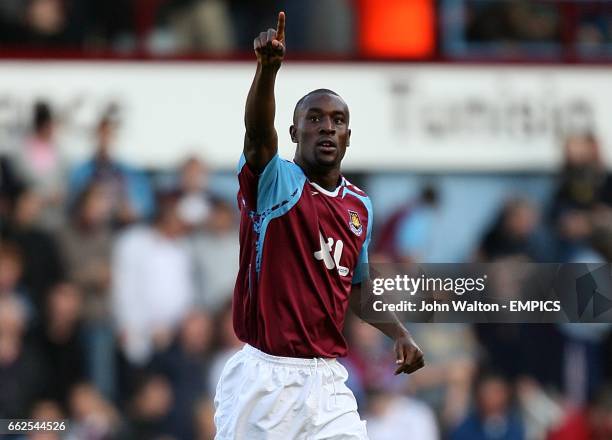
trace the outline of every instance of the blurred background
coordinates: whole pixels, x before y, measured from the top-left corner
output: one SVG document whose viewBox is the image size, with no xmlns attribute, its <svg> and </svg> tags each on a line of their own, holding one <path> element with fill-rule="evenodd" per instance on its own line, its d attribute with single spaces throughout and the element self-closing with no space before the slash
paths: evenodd
<svg viewBox="0 0 612 440">
<path fill-rule="evenodd" d="M 277 121 L 283 157 L 293 157 L 288 131 L 295 101 L 319 86 L 335 89 L 350 104 L 353 135 L 344 170 L 349 179 L 368 192 L 374 204 L 375 226 L 370 260 L 416 262 L 520 261 L 524 262 L 612 262 L 612 1 L 437 0 L 1 0 L 0 11 L 0 418 L 71 419 L 69 439 L 213 439 L 212 400 L 223 363 L 242 346 L 231 329 L 231 300 L 239 253 L 235 169 L 242 147 L 244 104 L 255 66 L 251 40 L 261 31 L 275 26 L 278 10 L 286 10 L 288 58 L 277 83 Z M 401 439 L 612 439 L 612 335 L 608 324 L 532 324 L 526 325 L 408 324 L 426 355 L 427 367 L 409 377 L 394 377 L 391 343 L 374 329 L 349 316 L 345 327 L 351 354 L 343 360 L 372 440 Z"/>
</svg>

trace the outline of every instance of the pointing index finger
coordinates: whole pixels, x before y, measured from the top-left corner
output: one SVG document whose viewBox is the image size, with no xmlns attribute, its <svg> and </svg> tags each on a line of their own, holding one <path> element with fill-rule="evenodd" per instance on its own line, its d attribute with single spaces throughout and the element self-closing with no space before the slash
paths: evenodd
<svg viewBox="0 0 612 440">
<path fill-rule="evenodd" d="M 281 11 L 279 14 L 278 18 L 277 31 L 277 37 L 276 39 L 281 42 L 284 42 L 285 38 L 285 13 Z"/>
</svg>

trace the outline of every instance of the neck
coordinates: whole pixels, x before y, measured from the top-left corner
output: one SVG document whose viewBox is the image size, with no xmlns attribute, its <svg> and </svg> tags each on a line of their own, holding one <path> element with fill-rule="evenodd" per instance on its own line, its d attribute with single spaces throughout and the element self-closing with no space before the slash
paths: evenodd
<svg viewBox="0 0 612 440">
<path fill-rule="evenodd" d="M 334 191 L 340 184 L 341 173 L 339 167 L 314 169 L 309 167 L 300 160 L 296 158 L 295 163 L 300 166 L 309 180 L 317 184 L 328 191 Z"/>
</svg>

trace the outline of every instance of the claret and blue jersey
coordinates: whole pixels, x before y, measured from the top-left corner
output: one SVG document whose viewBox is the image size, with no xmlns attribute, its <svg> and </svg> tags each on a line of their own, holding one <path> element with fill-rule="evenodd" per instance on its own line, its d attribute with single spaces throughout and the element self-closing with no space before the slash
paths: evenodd
<svg viewBox="0 0 612 440">
<path fill-rule="evenodd" d="M 238 201 L 241 213 L 240 240 L 240 267 L 234 293 L 234 329 L 241 340 L 269 354 L 291 357 L 317 357 L 334 358 L 346 355 L 347 347 L 342 331 L 352 285 L 362 282 L 362 265 L 368 261 L 367 250 L 372 228 L 372 211 L 370 201 L 366 194 L 343 177 L 335 191 L 331 192 L 309 181 L 299 166 L 276 155 L 267 165 L 261 174 L 253 173 L 242 155 L 238 169 L 239 188 Z"/>
</svg>

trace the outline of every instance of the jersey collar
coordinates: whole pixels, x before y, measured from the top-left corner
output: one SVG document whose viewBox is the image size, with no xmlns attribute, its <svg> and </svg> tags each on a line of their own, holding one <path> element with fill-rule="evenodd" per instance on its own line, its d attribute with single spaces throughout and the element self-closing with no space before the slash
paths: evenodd
<svg viewBox="0 0 612 440">
<path fill-rule="evenodd" d="M 346 186 L 347 182 L 347 181 L 342 175 L 340 184 L 334 191 L 330 191 L 325 189 L 316 183 L 311 181 L 309 181 L 310 185 L 316 189 L 316 190 L 325 195 L 332 197 L 336 197 L 342 187 Z"/>
</svg>

